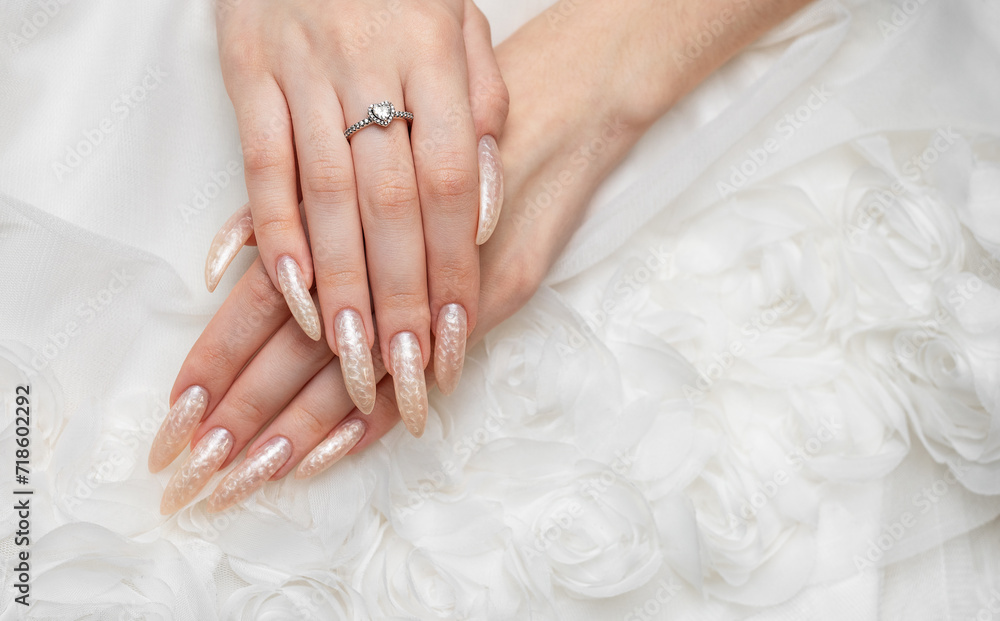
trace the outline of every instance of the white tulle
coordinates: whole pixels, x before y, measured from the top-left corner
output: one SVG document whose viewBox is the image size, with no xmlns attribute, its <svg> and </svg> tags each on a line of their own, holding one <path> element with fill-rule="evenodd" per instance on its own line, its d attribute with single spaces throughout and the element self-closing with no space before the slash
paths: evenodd
<svg viewBox="0 0 1000 621">
<path fill-rule="evenodd" d="M 269 483 L 244 506 L 209 516 L 202 501 L 166 519 L 158 514 L 160 494 L 176 464 L 154 477 L 144 464 L 178 366 L 252 253 L 241 254 L 214 294 L 205 293 L 201 267 L 214 232 L 245 200 L 237 126 L 219 74 L 210 2 L 67 3 L 18 0 L 0 16 L 6 51 L 0 67 L 0 386 L 8 412 L 18 383 L 32 386 L 32 609 L 13 604 L 16 515 L 6 499 L 0 505 L 1 619 L 460 619 L 966 619 L 1000 611 L 1000 80 L 1000 13 L 995 2 L 824 0 L 802 11 L 719 71 L 653 128 L 596 195 L 586 220 L 535 299 L 470 352 L 459 388 L 449 399 L 434 395 L 424 437 L 416 441 L 399 426 L 363 455 L 347 458 L 313 480 Z M 482 1 L 499 41 L 548 3 Z M 3 460 L 14 453 L 14 422 L 7 417 L 0 438 Z M 3 462 L 0 496 L 12 499 L 13 464 Z"/>
</svg>

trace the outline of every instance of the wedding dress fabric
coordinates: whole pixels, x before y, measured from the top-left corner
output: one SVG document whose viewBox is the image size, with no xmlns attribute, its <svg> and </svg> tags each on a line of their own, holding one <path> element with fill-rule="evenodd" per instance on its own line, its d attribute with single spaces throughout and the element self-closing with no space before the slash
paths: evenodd
<svg viewBox="0 0 1000 621">
<path fill-rule="evenodd" d="M 204 254 L 215 231 L 245 200 L 238 133 L 218 66 L 210 2 L 84 2 L 12 0 L 0 20 L 0 283 L 0 394 L 4 394 L 0 489 L 1 619 L 832 619 L 1000 619 L 1000 62 L 1000 6 L 975 0 L 817 1 L 721 69 L 656 125 L 595 195 L 587 217 L 536 297 L 470 353 L 462 383 L 448 399 L 435 394 L 425 436 L 417 441 L 398 426 L 380 442 L 312 480 L 271 482 L 242 506 L 211 516 L 200 501 L 171 517 L 159 516 L 159 497 L 176 464 L 156 476 L 146 472 L 146 456 L 179 364 L 254 252 L 244 251 L 213 295 L 202 284 Z M 14 480 L 14 387 L 31 385 L 31 608 L 16 604 Z M 483 1 L 498 41 L 550 4 L 527 0 Z M 687 53 L 711 44 L 715 26 L 707 23 Z M 580 10 L 565 0 L 552 11 Z"/>
</svg>

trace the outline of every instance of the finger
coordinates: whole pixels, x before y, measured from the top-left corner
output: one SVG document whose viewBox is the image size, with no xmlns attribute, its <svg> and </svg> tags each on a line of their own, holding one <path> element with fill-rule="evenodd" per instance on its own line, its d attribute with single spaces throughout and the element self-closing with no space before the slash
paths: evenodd
<svg viewBox="0 0 1000 621">
<path fill-rule="evenodd" d="M 193 450 L 167 483 L 161 503 L 161 513 L 168 514 L 174 512 L 192 500 L 217 471 L 234 459 L 265 424 L 322 368 L 332 360 L 332 355 L 325 343 L 313 341 L 305 335 L 294 321 L 288 320 L 263 347 L 241 373 L 219 404 L 201 424 L 192 438 Z"/>
<path fill-rule="evenodd" d="M 430 313 L 428 305 L 426 265 L 420 208 L 406 121 L 394 120 L 386 127 L 372 126 L 364 128 L 351 137 L 351 142 L 365 239 L 368 273 L 378 330 L 382 337 L 382 355 L 388 361 L 389 372 L 397 379 L 395 386 L 411 395 L 427 394 L 422 379 L 429 349 Z M 411 430 L 422 429 L 426 414 L 426 399 L 414 398 L 405 402 L 414 409 L 406 410 L 405 415 L 413 424 Z M 399 84 L 370 88 L 368 92 L 387 93 L 390 101 L 403 102 Z M 358 100 L 351 100 L 345 107 L 354 118 L 363 118 L 368 108 Z"/>
<path fill-rule="evenodd" d="M 304 75 L 292 77 L 290 87 L 304 94 L 292 101 L 291 111 L 297 137 L 296 144 L 300 165 L 300 181 L 309 228 L 317 291 L 330 348 L 339 356 L 349 394 L 362 412 L 369 413 L 374 404 L 375 386 L 371 348 L 375 333 L 372 319 L 364 250 L 364 243 L 351 150 L 344 136 L 343 112 L 332 88 L 316 88 L 316 83 L 328 84 L 322 76 Z"/>
<path fill-rule="evenodd" d="M 504 195 L 502 162 L 496 139 L 501 135 L 509 109 L 509 95 L 493 50 L 489 22 L 471 0 L 466 0 L 464 31 L 467 61 L 471 110 L 478 140 L 478 154 L 480 185 L 479 212 L 476 243 L 481 245 L 490 238 L 498 222 Z"/>
<path fill-rule="evenodd" d="M 214 291 L 226 270 L 238 253 L 253 235 L 253 223 L 250 205 L 248 202 L 233 214 L 222 226 L 215 236 L 210 247 L 206 261 L 205 274 L 206 285 L 209 292 Z"/>
<path fill-rule="evenodd" d="M 435 370 L 442 392 L 447 394 L 454 390 L 460 376 L 464 359 L 464 343 L 470 327 L 475 325 L 479 286 L 479 255 L 475 241 L 478 219 L 479 177 L 477 159 L 477 139 L 470 112 L 465 68 L 451 63 L 423 63 L 413 69 L 407 79 L 406 94 L 416 117 L 423 121 L 413 126 L 414 159 L 423 223 L 431 317 L 435 318 Z M 449 57 L 462 57 L 460 45 Z"/>
<path fill-rule="evenodd" d="M 259 258 L 240 280 L 212 319 L 187 356 L 178 374 L 171 392 L 172 405 L 152 445 L 149 458 L 149 470 L 159 472 L 177 457 L 191 438 L 202 417 L 219 403 L 245 364 L 264 343 L 288 318 L 288 309 L 281 294 L 275 289 L 261 263 Z"/>
<path fill-rule="evenodd" d="M 332 363 L 316 374 L 249 447 L 248 454 L 252 454 L 275 437 L 283 437 L 289 440 L 293 448 L 290 459 L 271 476 L 272 480 L 283 477 L 308 454 L 309 460 L 301 464 L 296 476 L 300 478 L 314 474 L 326 468 L 353 446 L 360 437 L 357 433 L 365 427 L 342 428 L 337 424 L 353 410 L 356 415 L 361 413 L 355 408 L 343 380 L 343 374 L 339 364 Z M 376 364 L 375 376 L 379 380 L 387 374 L 382 364 Z"/>
<path fill-rule="evenodd" d="M 312 262 L 298 207 L 295 158 L 291 122 L 285 98 L 277 83 L 270 79 L 263 80 L 256 76 L 233 84 L 232 95 L 243 149 L 246 183 L 252 211 L 256 239 L 265 268 L 284 296 L 293 315 L 303 330 L 315 341 L 322 337 L 317 309 L 308 293 L 312 280 Z"/>
</svg>

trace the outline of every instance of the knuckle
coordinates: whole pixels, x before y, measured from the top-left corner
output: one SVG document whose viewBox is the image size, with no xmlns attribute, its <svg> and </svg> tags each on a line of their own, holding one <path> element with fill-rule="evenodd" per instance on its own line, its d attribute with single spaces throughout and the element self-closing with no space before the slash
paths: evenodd
<svg viewBox="0 0 1000 621">
<path fill-rule="evenodd" d="M 247 317 L 256 316 L 257 313 L 267 313 L 279 307 L 284 303 L 284 298 L 271 281 L 268 275 L 264 272 L 249 280 L 246 292 L 245 311 L 242 316 Z"/>
<path fill-rule="evenodd" d="M 265 239 L 269 237 L 283 237 L 295 230 L 295 223 L 278 210 L 271 209 L 262 214 L 260 218 L 254 220 L 254 229 L 259 241 L 261 237 Z"/>
<path fill-rule="evenodd" d="M 261 70 L 265 66 L 263 48 L 260 37 L 251 32 L 239 32 L 226 37 L 221 46 L 220 57 L 220 64 L 226 70 L 241 73 L 253 73 Z"/>
<path fill-rule="evenodd" d="M 321 289 L 328 292 L 332 290 L 353 289 L 366 282 L 366 274 L 358 270 L 332 267 L 326 262 L 316 264 L 315 270 L 317 283 Z M 334 265 L 338 265 L 341 262 L 330 262 Z"/>
<path fill-rule="evenodd" d="M 405 323 L 409 325 L 423 325 L 429 322 L 429 311 L 426 292 L 395 291 L 383 294 L 376 301 L 384 313 L 396 314 L 405 319 Z"/>
<path fill-rule="evenodd" d="M 215 341 L 205 345 L 200 353 L 199 360 L 199 372 L 205 376 L 215 379 L 223 378 L 232 373 L 234 362 L 234 358 L 233 351 L 229 344 L 223 341 Z"/>
<path fill-rule="evenodd" d="M 399 175 L 387 175 L 384 179 L 377 182 L 372 190 L 370 208 L 372 215 L 379 220 L 394 221 L 409 220 L 416 214 L 418 207 L 418 200 L 416 187 L 403 181 Z"/>
<path fill-rule="evenodd" d="M 269 173 L 288 173 L 290 166 L 290 158 L 272 136 L 265 132 L 255 132 L 247 137 L 243 148 L 244 164 L 247 175 L 265 175 Z"/>
<path fill-rule="evenodd" d="M 445 8 L 433 10 L 428 6 L 408 22 L 411 33 L 423 44 L 423 49 L 435 56 L 451 52 L 463 43 L 462 25 L 451 11 Z"/>
<path fill-rule="evenodd" d="M 295 415 L 293 419 L 296 431 L 307 437 L 320 437 L 325 435 L 330 431 L 331 427 L 330 422 L 322 414 L 315 411 L 312 405 L 299 404 L 296 409 Z"/>
<path fill-rule="evenodd" d="M 344 166 L 327 160 L 316 162 L 306 166 L 301 178 L 304 194 L 323 204 L 338 204 L 352 201 L 356 195 L 353 177 Z"/>
<path fill-rule="evenodd" d="M 431 274 L 432 287 L 443 294 L 441 298 L 451 301 L 465 299 L 478 282 L 479 272 L 478 262 L 458 260 L 449 260 L 440 265 L 435 266 Z"/>
<path fill-rule="evenodd" d="M 442 161 L 431 168 L 425 175 L 425 181 L 427 185 L 427 191 L 434 199 L 452 202 L 459 200 L 471 199 L 473 195 L 478 194 L 478 171 L 474 171 L 459 164 L 457 156 L 446 156 Z M 463 210 L 467 206 L 463 204 Z"/>
<path fill-rule="evenodd" d="M 270 418 L 270 413 L 264 410 L 262 404 L 257 401 L 254 394 L 239 390 L 231 390 L 225 397 L 228 410 L 238 413 L 239 419 L 245 423 L 247 422 L 260 423 Z"/>
</svg>

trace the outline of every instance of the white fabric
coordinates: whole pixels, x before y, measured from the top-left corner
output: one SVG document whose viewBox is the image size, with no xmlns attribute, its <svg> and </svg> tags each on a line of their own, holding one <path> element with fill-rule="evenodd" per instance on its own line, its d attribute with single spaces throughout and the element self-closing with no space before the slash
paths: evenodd
<svg viewBox="0 0 1000 621">
<path fill-rule="evenodd" d="M 253 253 L 245 251 L 213 295 L 202 284 L 203 257 L 215 229 L 245 200 L 238 135 L 219 72 L 210 2 L 77 2 L 14 0 L 0 19 L 0 174 L 0 394 L 5 395 L 0 486 L 1 619 L 276 619 L 401 618 L 548 619 L 1000 619 L 1000 80 L 1000 7 L 976 0 L 822 1 L 808 7 L 718 72 L 652 129 L 595 197 L 590 214 L 536 297 L 471 353 L 461 388 L 447 400 L 435 394 L 426 435 L 416 442 L 397 427 L 377 446 L 311 481 L 270 483 L 242 508 L 208 517 L 201 502 L 166 520 L 158 515 L 159 495 L 173 468 L 153 477 L 144 468 L 149 443 L 165 411 L 167 392 L 184 356 Z M 13 604 L 16 515 L 12 510 L 15 384 L 32 386 L 32 608 Z M 530 0 L 484 1 L 498 41 L 547 5 Z"/>
</svg>

